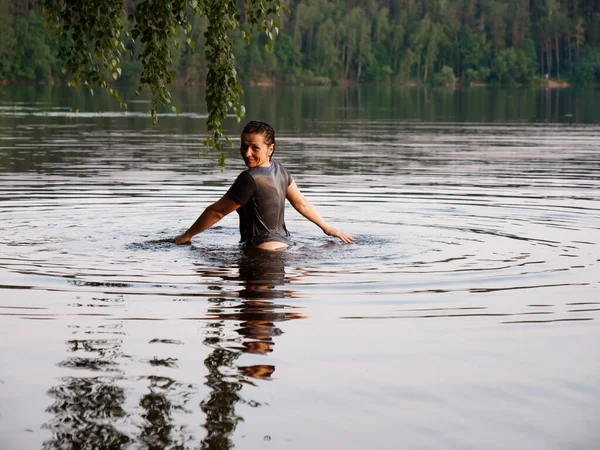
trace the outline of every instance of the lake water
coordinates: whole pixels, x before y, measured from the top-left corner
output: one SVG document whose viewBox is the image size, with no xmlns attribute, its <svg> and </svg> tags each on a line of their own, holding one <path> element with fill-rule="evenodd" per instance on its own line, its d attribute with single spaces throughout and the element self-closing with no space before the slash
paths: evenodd
<svg viewBox="0 0 600 450">
<path fill-rule="evenodd" d="M 2 87 L 0 97 L 0 450 L 74 448 L 335 449 L 598 449 L 600 442 L 600 89 L 437 90 L 368 88 L 246 90 L 248 118 L 272 121 L 278 135 L 275 157 L 291 171 L 301 190 L 330 223 L 355 237 L 354 245 L 339 245 L 289 207 L 286 220 L 296 245 L 281 253 L 253 253 L 239 249 L 236 213 L 194 238 L 192 246 L 177 247 L 167 241 L 188 227 L 205 207 L 220 197 L 243 168 L 236 149 L 228 150 L 226 170 L 219 172 L 216 155 L 203 153 L 205 109 L 200 88 L 174 90 L 181 115 L 161 115 L 158 126 L 150 125 L 145 101 L 131 101 L 127 114 L 100 94 L 96 99 L 75 89 Z M 236 137 L 242 128 L 230 122 L 226 130 Z"/>
</svg>

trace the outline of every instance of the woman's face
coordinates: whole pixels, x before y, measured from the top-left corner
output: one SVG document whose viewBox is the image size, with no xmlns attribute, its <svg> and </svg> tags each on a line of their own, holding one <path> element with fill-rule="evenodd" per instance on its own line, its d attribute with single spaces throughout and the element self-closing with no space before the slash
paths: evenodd
<svg viewBox="0 0 600 450">
<path fill-rule="evenodd" d="M 252 168 L 266 166 L 270 166 L 270 157 L 274 150 L 274 144 L 267 145 L 264 134 L 242 134 L 240 152 L 245 164 L 248 168 Z"/>
</svg>

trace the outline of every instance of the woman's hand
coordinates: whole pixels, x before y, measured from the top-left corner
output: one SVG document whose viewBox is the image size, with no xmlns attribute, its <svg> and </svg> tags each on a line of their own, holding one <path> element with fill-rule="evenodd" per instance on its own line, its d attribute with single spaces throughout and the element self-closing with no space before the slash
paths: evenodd
<svg viewBox="0 0 600 450">
<path fill-rule="evenodd" d="M 346 244 L 352 243 L 353 242 L 353 238 L 345 233 L 336 229 L 332 227 L 328 227 L 323 230 L 328 236 L 330 236 L 335 237 L 340 239 L 341 240 Z"/>
<path fill-rule="evenodd" d="M 184 233 L 183 235 L 178 236 L 174 239 L 174 243 L 178 245 L 189 245 L 191 242 L 191 237 Z"/>
</svg>

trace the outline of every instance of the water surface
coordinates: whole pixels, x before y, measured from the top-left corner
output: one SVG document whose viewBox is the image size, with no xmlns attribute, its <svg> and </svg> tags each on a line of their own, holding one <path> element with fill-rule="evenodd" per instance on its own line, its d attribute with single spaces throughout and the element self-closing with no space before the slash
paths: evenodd
<svg viewBox="0 0 600 450">
<path fill-rule="evenodd" d="M 343 247 L 289 208 L 286 221 L 296 245 L 280 254 L 240 250 L 235 214 L 195 238 L 191 246 L 177 247 L 168 242 L 224 193 L 243 167 L 232 148 L 224 172 L 218 171 L 216 155 L 202 153 L 205 113 L 198 90 L 176 91 L 182 114 L 161 116 L 158 127 L 150 125 L 143 100 L 131 103 L 128 112 L 74 90 L 13 88 L 0 91 L 0 448 L 265 448 L 294 449 L 317 448 L 596 449 L 599 443 L 600 357 L 599 345 L 600 182 L 598 90 L 475 90 L 461 91 L 372 88 L 247 90 L 246 106 L 252 117 L 271 121 L 277 130 L 276 158 L 289 169 L 304 193 L 330 223 L 354 236 L 357 243 Z M 227 130 L 234 135 L 241 130 L 231 123 Z"/>
</svg>

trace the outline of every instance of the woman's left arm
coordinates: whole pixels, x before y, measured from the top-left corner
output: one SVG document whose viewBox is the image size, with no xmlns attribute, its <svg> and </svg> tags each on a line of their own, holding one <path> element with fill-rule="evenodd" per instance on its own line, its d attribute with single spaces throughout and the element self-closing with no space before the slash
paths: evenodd
<svg viewBox="0 0 600 450">
<path fill-rule="evenodd" d="M 221 220 L 225 216 L 238 209 L 241 206 L 235 202 L 226 194 L 221 199 L 206 208 L 190 228 L 183 234 L 175 238 L 174 242 L 178 245 L 189 244 L 193 236 L 202 232 L 209 228 Z"/>
<path fill-rule="evenodd" d="M 327 224 L 318 212 L 302 194 L 293 180 L 288 187 L 286 193 L 286 198 L 295 209 L 303 216 L 321 228 L 324 233 L 330 236 L 339 238 L 341 240 L 345 243 L 349 243 L 353 242 L 353 238 L 345 233 L 338 230 Z"/>
</svg>

